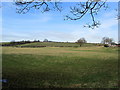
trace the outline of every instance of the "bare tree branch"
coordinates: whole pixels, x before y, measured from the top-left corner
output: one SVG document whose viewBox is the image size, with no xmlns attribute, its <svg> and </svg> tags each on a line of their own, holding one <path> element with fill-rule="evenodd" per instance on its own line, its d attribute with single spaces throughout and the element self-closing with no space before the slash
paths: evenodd
<svg viewBox="0 0 120 90">
<path fill-rule="evenodd" d="M 66 19 L 69 20 L 79 20 L 88 13 L 91 13 L 89 15 L 91 16 L 92 20 L 93 23 L 91 25 L 89 24 L 83 27 L 88 27 L 94 29 L 94 28 L 99 26 L 100 24 L 100 22 L 95 20 L 95 16 L 93 15 L 97 15 L 99 11 L 102 7 L 107 8 L 106 4 L 105 6 L 107 0 L 106 0 L 103 2 L 102 2 L 99 0 L 93 0 L 95 1 L 91 0 L 86 1 L 88 2 L 82 2 L 84 3 L 81 2 L 72 8 L 69 9 L 71 9 L 70 13 L 73 15 L 68 14 L 70 15 L 66 15 Z"/>
<path fill-rule="evenodd" d="M 24 0 L 24 2 L 17 0 L 15 0 L 15 5 L 19 6 L 21 8 L 17 8 L 17 13 L 23 14 L 27 13 L 30 9 L 34 8 L 35 9 L 42 9 L 42 12 L 50 11 L 52 8 L 50 6 L 50 2 L 48 1 L 42 0 L 40 1 L 38 0 L 38 2 L 35 2 L 35 0 L 30 0 L 32 1 L 26 2 Z M 54 2 L 54 6 L 52 7 L 54 7 L 59 11 L 61 11 L 61 8 L 59 7 L 58 2 Z M 52 3 L 51 5 L 53 5 Z"/>
<path fill-rule="evenodd" d="M 89 14 L 92 20 L 92 24 L 88 24 L 83 27 L 88 27 L 94 29 L 94 28 L 99 26 L 100 24 L 100 22 L 98 21 L 96 21 L 95 16 L 95 14 L 96 16 L 102 7 L 106 9 L 107 8 L 109 7 L 106 6 L 106 2 L 107 0 L 102 1 L 100 0 L 88 0 L 85 2 L 79 2 L 77 5 L 70 7 L 70 12 L 69 14 L 65 16 L 65 20 L 79 20 L 85 16 L 85 15 Z M 18 6 L 20 6 L 20 8 L 17 8 L 17 13 L 21 13 L 19 14 L 23 13 L 23 14 L 27 13 L 30 9 L 34 8 L 35 9 L 42 9 L 42 12 L 44 12 L 52 10 L 53 8 L 56 9 L 56 10 L 61 12 L 61 7 L 58 6 L 59 2 L 51 2 L 43 0 L 40 1 L 38 0 L 38 2 L 33 2 L 37 0 L 32 0 L 28 2 L 25 2 L 24 0 L 21 2 L 18 0 L 16 0 L 15 4 Z M 53 7 L 50 6 L 52 5 Z"/>
</svg>

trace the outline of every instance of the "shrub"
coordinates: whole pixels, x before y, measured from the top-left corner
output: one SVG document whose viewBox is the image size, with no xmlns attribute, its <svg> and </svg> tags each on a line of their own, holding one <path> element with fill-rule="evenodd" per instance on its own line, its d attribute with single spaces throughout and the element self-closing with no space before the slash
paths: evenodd
<svg viewBox="0 0 120 90">
<path fill-rule="evenodd" d="M 104 47 L 109 47 L 109 45 L 107 44 L 105 44 Z"/>
</svg>

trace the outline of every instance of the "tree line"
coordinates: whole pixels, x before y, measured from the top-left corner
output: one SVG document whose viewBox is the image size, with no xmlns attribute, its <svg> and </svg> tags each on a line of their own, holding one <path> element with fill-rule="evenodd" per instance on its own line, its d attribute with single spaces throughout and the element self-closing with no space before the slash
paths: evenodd
<svg viewBox="0 0 120 90">
<path fill-rule="evenodd" d="M 8 45 L 8 43 L 4 44 L 1 45 L 4 46 L 14 46 L 24 44 L 30 43 L 43 42 L 58 42 L 56 41 L 50 41 L 47 39 L 42 40 L 44 41 L 37 40 L 31 41 L 29 40 L 25 41 L 27 40 L 17 41 L 13 41 L 15 40 L 11 41 Z M 106 47 L 109 47 L 111 45 L 117 45 L 114 40 L 113 38 L 105 37 L 103 37 L 100 43 Z M 87 40 L 83 37 L 79 39 L 74 43 L 80 44 L 79 45 L 80 47 L 84 45 L 86 42 L 87 44 Z M 120 44 L 119 42 L 118 46 Z M 67 43 L 69 43 L 68 41 Z M 65 42 L 64 41 L 64 43 L 65 43 Z"/>
<path fill-rule="evenodd" d="M 101 42 L 99 42 L 105 46 L 103 47 L 109 47 L 111 45 L 117 45 L 114 40 L 113 38 L 105 37 L 103 37 Z M 80 46 L 80 48 L 83 44 L 87 43 L 86 39 L 84 38 L 79 38 L 81 39 L 77 40 L 76 44 L 77 42 Z M 118 46 L 120 44 L 119 42 Z"/>
</svg>

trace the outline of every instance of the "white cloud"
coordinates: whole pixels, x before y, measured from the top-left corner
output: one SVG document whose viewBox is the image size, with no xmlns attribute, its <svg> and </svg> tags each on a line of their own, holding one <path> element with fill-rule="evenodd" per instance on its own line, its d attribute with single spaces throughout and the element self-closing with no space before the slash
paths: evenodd
<svg viewBox="0 0 120 90">
<path fill-rule="evenodd" d="M 2 9 L 0 7 L 0 43 L 2 40 L 2 35 L 1 37 L 2 33 Z"/>
<path fill-rule="evenodd" d="M 117 43 L 118 41 L 118 21 L 113 18 L 108 18 L 110 19 L 101 19 L 102 22 L 100 23 L 102 23 L 100 27 L 93 30 L 90 29 L 86 30 L 86 28 L 82 28 L 82 30 L 76 29 L 78 30 L 73 31 L 73 34 L 78 38 L 85 37 L 88 41 L 89 42 L 101 42 L 102 37 L 104 37 L 104 36 L 113 38 Z"/>
<path fill-rule="evenodd" d="M 42 17 L 38 17 L 34 18 L 35 17 L 28 19 L 22 19 L 16 18 L 18 19 L 13 19 L 14 22 L 17 22 L 17 24 L 21 24 L 21 22 L 24 22 L 25 24 L 29 24 L 28 23 L 32 25 L 32 24 L 39 23 L 45 23 L 50 21 L 51 19 L 52 21 L 52 17 L 48 16 L 40 16 Z"/>
<path fill-rule="evenodd" d="M 55 24 L 55 26 L 54 30 L 51 30 L 48 28 L 48 30 L 34 30 L 27 32 L 29 31 L 17 31 L 13 33 L 12 32 L 7 36 L 3 36 L 5 37 L 4 39 L 12 41 L 10 40 L 12 39 L 16 39 L 20 40 L 23 39 L 28 40 L 32 40 L 36 39 L 43 40 L 46 38 L 49 40 L 60 41 L 69 41 L 74 42 L 78 40 L 79 38 L 84 37 L 85 37 L 88 42 L 99 42 L 97 43 L 101 42 L 102 37 L 105 37 L 103 36 L 114 38 L 117 43 L 118 38 L 117 23 L 117 22 L 114 18 L 110 19 L 111 18 L 107 19 L 101 20 L 102 21 L 102 25 L 98 28 L 94 30 L 86 28 L 83 28 L 83 26 L 74 24 L 60 24 L 60 26 L 59 24 Z M 61 31 L 60 30 L 56 30 L 58 29 L 57 27 L 62 27 L 59 29 L 65 29 Z M 47 26 L 49 27 L 50 27 L 51 26 Z M 59 26 L 56 26 L 58 25 L 59 25 Z M 113 28 L 114 27 L 116 28 Z M 13 38 L 10 38 L 11 37 Z"/>
<path fill-rule="evenodd" d="M 117 42 L 118 29 L 117 27 L 118 21 L 110 17 L 113 17 L 114 10 L 110 12 L 106 14 L 102 14 L 104 15 L 99 18 L 100 20 L 102 25 L 97 29 L 93 30 L 87 28 L 83 28 L 83 26 L 79 24 L 75 24 L 73 23 L 71 24 L 66 22 L 66 24 L 55 23 L 53 26 L 53 24 L 51 25 L 46 24 L 46 26 L 43 26 L 40 24 L 45 23 L 46 23 L 52 20 L 53 19 L 51 15 L 39 15 L 42 17 L 40 17 L 37 15 L 33 15 L 33 18 L 29 19 L 30 18 L 23 20 L 24 19 L 20 20 L 19 18 L 14 19 L 17 25 L 13 25 L 15 26 L 20 25 L 21 22 L 24 22 L 24 24 L 27 24 L 22 28 L 27 29 L 24 27 L 30 27 L 28 28 L 32 30 L 26 30 L 26 32 L 22 30 L 21 32 L 16 30 L 12 30 L 12 31 L 8 29 L 7 32 L 8 30 L 9 35 L 3 34 L 4 39 L 2 39 L 6 41 L 17 40 L 24 40 L 22 39 L 28 40 L 32 40 L 36 39 L 43 40 L 46 38 L 49 40 L 62 41 L 78 41 L 76 40 L 82 37 L 85 37 L 88 42 L 100 42 L 102 38 L 102 37 L 106 36 L 114 38 Z M 38 25 L 37 27 L 33 26 L 35 27 L 32 26 L 36 24 L 34 23 L 39 23 L 40 27 L 38 29 Z M 20 29 L 22 27 L 21 25 Z M 27 26 L 28 24 L 29 26 Z M 60 30 L 61 28 L 61 32 Z M 29 24 L 30 22 L 30 25 Z"/>
<path fill-rule="evenodd" d="M 118 24 L 118 20 L 117 20 L 114 18 L 110 18 L 108 19 L 102 19 L 101 22 L 102 26 L 101 24 L 101 28 L 110 28 Z"/>
</svg>

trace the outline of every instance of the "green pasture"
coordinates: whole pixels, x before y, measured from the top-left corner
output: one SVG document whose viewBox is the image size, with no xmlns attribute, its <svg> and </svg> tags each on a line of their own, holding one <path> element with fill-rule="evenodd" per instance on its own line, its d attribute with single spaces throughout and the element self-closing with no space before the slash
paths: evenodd
<svg viewBox="0 0 120 90">
<path fill-rule="evenodd" d="M 13 46 L 22 47 L 28 47 L 37 46 L 35 47 L 40 46 L 53 47 L 80 47 L 80 45 L 77 43 L 63 42 L 31 42 L 33 43 L 29 43 L 17 45 L 13 45 Z M 88 47 L 95 46 L 98 44 L 92 43 L 86 43 L 82 45 L 82 47 Z M 5 45 L 3 44 L 8 44 L 8 45 L 11 43 L 7 42 L 3 42 L 5 43 L 1 43 L 0 45 L 2 44 Z M 99 45 L 101 45 L 100 43 Z"/>
<path fill-rule="evenodd" d="M 2 48 L 3 54 L 2 52 L 3 79 L 7 79 L 7 83 L 3 83 L 3 88 L 8 88 L 12 87 L 17 88 L 64 88 L 116 88 L 118 84 L 118 49 L 116 48 L 108 47 L 110 48 L 100 47 L 77 47 L 79 48 L 71 47 L 53 47 L 33 48 L 24 48 L 8 47 L 4 47 Z"/>
</svg>

